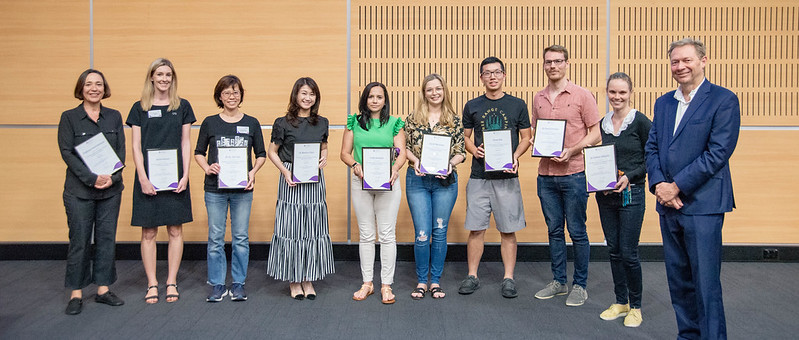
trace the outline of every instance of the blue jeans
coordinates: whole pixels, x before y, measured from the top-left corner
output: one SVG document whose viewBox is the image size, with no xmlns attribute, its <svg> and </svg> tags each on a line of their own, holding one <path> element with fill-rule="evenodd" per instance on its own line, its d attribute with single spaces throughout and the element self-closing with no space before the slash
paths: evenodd
<svg viewBox="0 0 799 340">
<path fill-rule="evenodd" d="M 231 275 L 234 283 L 244 284 L 246 279 L 249 259 L 249 238 L 248 234 L 250 213 L 253 197 L 253 191 L 245 192 L 205 192 L 205 201 L 208 217 L 208 244 L 207 249 L 208 285 L 224 285 L 227 271 L 227 261 L 224 247 L 226 243 L 224 239 L 226 226 L 226 218 L 230 206 L 232 246 Z"/>
<path fill-rule="evenodd" d="M 622 194 L 611 192 L 607 194 L 601 193 L 595 193 L 602 227 L 609 250 L 610 264 L 613 278 L 615 295 L 617 304 L 625 304 L 629 303 L 631 308 L 641 308 L 642 282 L 642 273 L 638 253 L 638 246 L 645 209 L 645 185 L 632 186 L 630 190 L 631 198 L 630 203 L 626 206 L 622 206 Z"/>
<path fill-rule="evenodd" d="M 548 229 L 548 233 L 553 279 L 562 284 L 566 284 L 567 254 L 564 229 L 565 223 L 573 244 L 574 254 L 574 265 L 573 284 L 586 288 L 590 250 L 590 246 L 586 230 L 586 213 L 588 194 L 586 190 L 585 176 L 584 171 L 570 175 L 562 176 L 547 176 L 539 175 L 537 179 L 537 192 L 541 202 L 542 210 Z"/>
<path fill-rule="evenodd" d="M 416 176 L 414 170 L 409 167 L 406 176 L 406 196 L 414 225 L 415 235 L 414 253 L 416 266 L 417 282 L 426 284 L 430 274 L 430 283 L 439 284 L 443 270 L 447 249 L 447 238 L 448 222 L 458 194 L 457 174 L 453 173 L 449 176 L 454 176 L 455 182 L 445 186 L 441 185 L 441 180 L 432 175 Z"/>
</svg>

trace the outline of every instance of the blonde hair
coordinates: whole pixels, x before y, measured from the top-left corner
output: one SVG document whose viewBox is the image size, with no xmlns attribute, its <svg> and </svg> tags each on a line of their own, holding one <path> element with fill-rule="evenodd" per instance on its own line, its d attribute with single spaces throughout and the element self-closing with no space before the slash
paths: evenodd
<svg viewBox="0 0 799 340">
<path fill-rule="evenodd" d="M 168 59 L 162 58 L 158 58 L 152 62 L 148 69 L 145 79 L 140 103 L 143 110 L 148 111 L 152 106 L 155 89 L 152 81 L 152 77 L 156 69 L 162 66 L 167 66 L 171 69 L 172 75 L 172 79 L 169 90 L 169 103 L 168 110 L 173 111 L 178 109 L 180 105 L 180 99 L 177 94 L 177 76 L 173 64 Z"/>
<path fill-rule="evenodd" d="M 422 83 L 420 96 L 417 100 L 414 112 L 412 112 L 409 118 L 412 122 L 418 125 L 427 125 L 428 123 L 429 110 L 427 101 L 425 95 L 425 88 L 430 81 L 437 80 L 441 83 L 443 90 L 442 113 L 438 122 L 443 126 L 454 127 L 455 125 L 453 117 L 457 115 L 452 105 L 450 94 L 447 84 L 443 78 L 439 75 L 434 73 L 426 76 Z"/>
</svg>

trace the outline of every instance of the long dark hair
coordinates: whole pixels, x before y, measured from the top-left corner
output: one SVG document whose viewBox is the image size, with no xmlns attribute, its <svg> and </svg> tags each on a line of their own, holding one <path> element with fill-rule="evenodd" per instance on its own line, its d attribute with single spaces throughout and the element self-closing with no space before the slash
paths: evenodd
<svg viewBox="0 0 799 340">
<path fill-rule="evenodd" d="M 297 103 L 297 98 L 299 91 L 303 86 L 307 85 L 316 96 L 315 102 L 310 109 L 310 114 L 309 121 L 311 125 L 316 125 L 318 121 L 318 113 L 321 97 L 318 85 L 311 77 L 302 77 L 295 82 L 291 92 L 288 106 L 286 116 L 287 121 L 293 126 L 296 127 L 299 121 L 298 116 L 301 107 Z"/>
<path fill-rule="evenodd" d="M 373 87 L 379 87 L 383 89 L 385 101 L 384 106 L 381 111 L 379 120 L 381 126 L 387 123 L 390 117 L 390 112 L 389 97 L 385 85 L 379 82 L 370 82 L 364 89 L 360 97 L 358 108 L 359 112 L 357 119 L 361 128 L 365 130 L 368 130 L 371 114 L 367 104 L 369 95 Z"/>
</svg>

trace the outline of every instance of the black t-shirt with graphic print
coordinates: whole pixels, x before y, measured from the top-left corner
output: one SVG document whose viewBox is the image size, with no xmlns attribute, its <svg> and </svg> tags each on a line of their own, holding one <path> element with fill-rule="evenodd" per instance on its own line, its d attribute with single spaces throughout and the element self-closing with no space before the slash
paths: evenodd
<svg viewBox="0 0 799 340">
<path fill-rule="evenodd" d="M 201 125 L 194 154 L 206 156 L 207 151 L 207 161 L 209 165 L 218 162 L 218 148 L 237 147 L 247 148 L 248 171 L 253 169 L 253 158 L 266 157 L 266 152 L 263 135 L 259 121 L 254 117 L 245 114 L 238 122 L 230 123 L 224 121 L 218 113 L 205 118 Z M 204 188 L 206 192 L 220 192 L 218 184 L 218 174 L 205 175 Z M 244 189 L 220 189 L 226 192 L 244 192 Z"/>
<path fill-rule="evenodd" d="M 473 129 L 473 139 L 476 146 L 483 144 L 483 131 L 509 129 L 511 133 L 512 150 L 515 151 L 519 143 L 519 130 L 531 127 L 530 119 L 527 104 L 521 99 L 506 93 L 501 98 L 494 100 L 488 98 L 484 95 L 471 100 L 465 104 L 462 117 L 464 129 Z M 519 177 L 515 174 L 502 172 L 485 172 L 484 158 L 477 158 L 473 157 L 470 178 L 481 179 L 505 179 Z"/>
</svg>

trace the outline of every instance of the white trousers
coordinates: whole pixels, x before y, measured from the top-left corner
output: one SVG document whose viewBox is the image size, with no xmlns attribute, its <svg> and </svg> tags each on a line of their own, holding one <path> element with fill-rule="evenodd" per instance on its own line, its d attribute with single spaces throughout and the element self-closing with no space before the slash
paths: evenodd
<svg viewBox="0 0 799 340">
<path fill-rule="evenodd" d="M 397 216 L 402 196 L 399 178 L 395 182 L 391 191 L 377 191 L 363 190 L 361 180 L 354 175 L 351 184 L 351 196 L 360 234 L 359 251 L 362 275 L 364 283 L 373 281 L 373 271 L 375 256 L 375 247 L 376 233 L 379 238 L 380 245 L 381 277 L 381 284 L 393 284 L 396 259 L 396 228 Z"/>
</svg>

